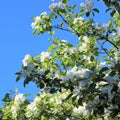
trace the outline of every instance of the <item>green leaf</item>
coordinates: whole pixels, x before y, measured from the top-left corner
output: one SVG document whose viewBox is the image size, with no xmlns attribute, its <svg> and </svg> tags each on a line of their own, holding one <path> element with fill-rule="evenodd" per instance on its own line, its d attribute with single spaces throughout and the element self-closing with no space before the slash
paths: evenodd
<svg viewBox="0 0 120 120">
<path fill-rule="evenodd" d="M 107 8 L 105 12 L 107 12 L 111 10 L 113 8 L 108 8 L 108 10 Z"/>
<path fill-rule="evenodd" d="M 76 4 L 71 7 L 74 9 L 75 9 L 77 5 Z"/>
<path fill-rule="evenodd" d="M 34 31 L 33 29 L 32 35 L 34 35 L 37 31 L 37 29 L 35 29 Z"/>
<path fill-rule="evenodd" d="M 86 16 L 89 17 L 90 16 L 90 12 L 86 12 Z"/>
<path fill-rule="evenodd" d="M 26 77 L 26 79 L 24 81 L 24 87 L 33 79 L 30 77 Z"/>
<path fill-rule="evenodd" d="M 42 81 L 40 81 L 39 85 L 41 89 L 45 87 L 45 83 Z"/>
<path fill-rule="evenodd" d="M 10 102 L 11 101 L 10 94 L 8 93 L 6 93 L 5 97 L 1 100 L 4 102 Z"/>
<path fill-rule="evenodd" d="M 107 67 L 103 67 L 100 71 L 99 73 L 101 74 L 102 73 L 110 69 Z"/>
<path fill-rule="evenodd" d="M 94 61 L 94 56 L 91 56 L 90 59 L 90 61 Z"/>
<path fill-rule="evenodd" d="M 98 13 L 99 13 L 99 10 L 97 8 L 93 8 L 95 9 L 91 9 L 94 11 Z"/>
<path fill-rule="evenodd" d="M 16 83 L 17 82 L 19 81 L 21 77 L 19 75 L 16 79 Z"/>
</svg>

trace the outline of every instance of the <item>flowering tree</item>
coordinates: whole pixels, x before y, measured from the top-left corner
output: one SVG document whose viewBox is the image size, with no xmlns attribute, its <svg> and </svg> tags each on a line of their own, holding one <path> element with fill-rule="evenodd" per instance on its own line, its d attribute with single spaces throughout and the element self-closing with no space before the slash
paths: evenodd
<svg viewBox="0 0 120 120">
<path fill-rule="evenodd" d="M 97 23 L 94 19 L 95 14 L 99 13 L 99 9 L 95 7 L 95 3 L 90 0 L 80 3 L 80 6 L 75 4 L 71 5 L 71 1 L 67 0 L 62 0 L 56 3 L 52 3 L 49 7 L 50 13 L 43 12 L 41 15 L 33 18 L 34 21 L 31 25 L 33 29 L 33 34 L 37 34 L 40 35 L 46 32 L 52 36 L 48 39 L 53 42 L 48 49 L 37 56 L 32 56 L 28 54 L 24 57 L 22 68 L 17 74 L 17 81 L 24 77 L 24 87 L 30 82 L 35 82 L 36 86 L 40 88 L 41 92 L 37 94 L 32 102 L 27 99 L 27 95 L 24 95 L 20 93 L 11 98 L 9 94 L 6 94 L 4 101 L 5 103 L 1 109 L 1 118 L 4 120 L 27 120 L 25 119 L 32 120 L 80 120 L 78 119 L 84 120 L 103 119 L 107 120 L 114 119 L 120 119 L 120 102 L 119 104 L 120 96 L 120 41 L 120 18 L 119 1 L 113 1 L 103 0 L 107 8 L 106 12 L 110 10 L 111 17 L 108 23 L 105 24 Z M 70 32 L 74 37 L 78 39 L 78 42 L 74 45 L 66 40 L 61 40 L 57 37 L 55 33 L 60 30 Z"/>
</svg>

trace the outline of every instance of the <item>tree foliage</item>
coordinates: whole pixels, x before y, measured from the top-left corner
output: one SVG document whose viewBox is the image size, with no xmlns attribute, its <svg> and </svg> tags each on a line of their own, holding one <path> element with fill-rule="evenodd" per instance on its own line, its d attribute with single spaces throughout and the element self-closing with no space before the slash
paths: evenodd
<svg viewBox="0 0 120 120">
<path fill-rule="evenodd" d="M 86 2 L 80 3 L 80 6 L 76 4 L 71 5 L 71 1 L 67 0 L 61 0 L 60 2 L 52 3 L 49 7 L 49 13 L 44 12 L 39 16 L 34 17 L 31 25 L 33 29 L 33 35 L 36 34 L 41 35 L 46 32 L 52 36 L 48 39 L 53 42 L 52 43 L 47 50 L 42 52 L 37 56 L 26 55 L 23 61 L 22 69 L 16 73 L 17 77 L 16 81 L 18 81 L 22 78 L 24 78 L 24 87 L 31 82 L 35 82 L 37 87 L 40 88 L 41 92 L 35 96 L 35 100 L 31 102 L 27 99 L 27 95 L 19 94 L 16 95 L 11 98 L 7 92 L 6 97 L 3 99 L 5 103 L 0 110 L 2 119 L 5 120 L 15 119 L 16 120 L 33 120 L 37 119 L 44 120 L 86 120 L 103 119 L 107 120 L 116 119 L 120 119 L 120 102 L 119 104 L 120 96 L 120 19 L 119 0 L 103 0 L 103 3 L 107 6 L 106 11 L 112 10 L 110 11 L 111 16 L 107 24 L 97 23 L 94 19 L 96 14 L 99 14 L 100 11 L 91 0 L 86 0 Z M 55 32 L 59 32 L 60 29 L 67 34 L 67 32 L 71 33 L 78 41 L 74 46 L 73 42 L 71 43 L 66 40 L 60 40 L 58 35 L 57 38 Z M 107 16 L 110 13 L 106 13 Z"/>
</svg>

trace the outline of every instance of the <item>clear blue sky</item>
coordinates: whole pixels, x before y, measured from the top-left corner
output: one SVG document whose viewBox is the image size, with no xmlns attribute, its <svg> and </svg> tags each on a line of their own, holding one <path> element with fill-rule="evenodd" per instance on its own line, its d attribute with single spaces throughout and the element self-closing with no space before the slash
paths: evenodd
<svg viewBox="0 0 120 120">
<path fill-rule="evenodd" d="M 25 89 L 23 86 L 23 81 L 17 82 L 15 81 L 16 77 L 15 73 L 21 69 L 22 61 L 22 60 L 26 54 L 34 55 L 38 55 L 42 51 L 46 50 L 50 43 L 47 40 L 48 36 L 49 35 L 45 34 L 39 37 L 38 35 L 32 36 L 32 31 L 31 24 L 33 15 L 34 16 L 40 15 L 42 13 L 40 12 L 48 11 L 48 6 L 50 5 L 51 1 L 52 0 L 2 0 L 0 3 L 0 69 L 0 105 L 2 104 L 1 100 L 4 96 L 6 92 L 9 92 L 9 90 L 13 90 L 18 87 L 20 93 L 30 93 L 32 97 L 33 95 L 39 91 L 33 83 L 30 83 Z M 99 17 L 98 15 L 96 20 L 98 20 L 102 22 L 106 22 L 108 18 L 106 18 L 102 13 Z M 104 6 L 100 4 L 96 4 L 101 8 L 105 7 Z M 76 0 L 77 3 L 80 4 L 80 0 Z"/>
</svg>

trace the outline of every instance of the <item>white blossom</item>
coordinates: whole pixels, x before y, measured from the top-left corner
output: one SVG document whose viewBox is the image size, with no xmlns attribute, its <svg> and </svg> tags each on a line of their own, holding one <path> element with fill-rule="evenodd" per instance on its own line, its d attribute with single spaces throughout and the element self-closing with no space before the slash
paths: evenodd
<svg viewBox="0 0 120 120">
<path fill-rule="evenodd" d="M 92 0 L 86 0 L 86 10 L 85 8 L 86 12 L 87 12 L 91 10 L 94 4 Z"/>
<path fill-rule="evenodd" d="M 37 112 L 38 109 L 35 102 L 33 102 L 29 104 L 26 109 L 26 116 L 27 118 L 34 117 L 32 116 L 38 117 L 38 110 Z"/>
<path fill-rule="evenodd" d="M 92 58 L 89 56 L 83 55 L 83 57 L 86 61 L 87 60 L 88 63 L 92 63 L 90 59 Z"/>
<path fill-rule="evenodd" d="M 105 23 L 102 25 L 104 28 L 108 28 L 110 24 L 111 23 Z"/>
<path fill-rule="evenodd" d="M 40 16 L 37 16 L 33 19 L 35 19 L 35 21 L 31 23 L 31 24 L 32 29 L 38 29 L 39 28 L 39 24 L 38 23 L 42 21 L 41 15 L 42 16 L 47 16 L 47 13 L 46 12 L 42 12 Z"/>
<path fill-rule="evenodd" d="M 40 16 L 36 16 L 35 19 L 36 21 L 40 21 L 41 20 Z"/>
<path fill-rule="evenodd" d="M 80 6 L 83 7 L 86 12 L 89 12 L 92 8 L 94 4 L 95 3 L 91 0 L 86 0 L 85 4 L 84 2 L 80 3 Z"/>
<path fill-rule="evenodd" d="M 50 102 L 54 102 L 54 98 L 50 98 L 49 102 L 50 100 Z"/>
<path fill-rule="evenodd" d="M 44 15 L 47 16 L 47 12 L 42 12 L 40 16 Z"/>
<path fill-rule="evenodd" d="M 83 44 L 79 47 L 79 51 L 83 52 L 83 51 L 87 52 L 87 43 L 81 43 Z"/>
<path fill-rule="evenodd" d="M 83 36 L 83 39 L 85 43 L 90 43 L 89 38 L 87 36 Z"/>
<path fill-rule="evenodd" d="M 20 110 L 20 106 L 18 104 L 14 104 L 11 106 L 11 110 L 13 118 L 17 118 L 18 112 Z"/>
<path fill-rule="evenodd" d="M 61 42 L 67 43 L 67 40 L 61 40 Z"/>
<path fill-rule="evenodd" d="M 55 9 L 63 6 L 63 3 L 61 2 L 56 3 L 58 2 L 54 3 L 52 3 L 49 7 L 49 9 Z"/>
<path fill-rule="evenodd" d="M 37 23 L 39 21 L 34 21 L 36 22 L 32 22 L 31 25 L 32 29 L 38 29 L 39 28 L 39 24 L 38 26 Z"/>
<path fill-rule="evenodd" d="M 84 18 L 82 17 L 77 17 L 79 18 L 74 18 L 73 24 L 76 24 L 78 21 L 80 24 L 84 24 L 83 23 Z"/>
<path fill-rule="evenodd" d="M 71 120 L 68 118 L 66 118 L 66 120 Z"/>
<path fill-rule="evenodd" d="M 26 55 L 25 56 L 23 60 L 22 59 L 23 65 L 23 66 L 27 66 L 28 64 L 29 58 L 32 57 L 28 54 Z"/>
<path fill-rule="evenodd" d="M 41 97 L 40 96 L 36 96 L 34 100 L 34 103 L 37 103 L 41 101 Z"/>
<path fill-rule="evenodd" d="M 75 66 L 70 70 L 68 70 L 65 76 L 62 76 L 62 79 L 66 81 L 70 81 L 69 80 L 73 82 L 75 82 L 77 79 L 82 78 L 89 78 L 89 76 L 91 73 L 91 71 L 87 69 L 85 69 L 77 70 L 77 67 Z"/>
<path fill-rule="evenodd" d="M 68 48 L 67 47 L 66 52 L 70 54 L 74 54 L 76 51 L 76 50 L 73 46 L 72 48 Z"/>
<path fill-rule="evenodd" d="M 45 52 L 43 51 L 40 56 L 41 60 L 41 62 L 45 62 L 44 61 L 45 58 L 49 58 L 50 56 L 50 52 Z"/>
<path fill-rule="evenodd" d="M 78 109 L 76 106 L 73 110 L 74 115 L 79 116 L 80 115 L 85 116 L 83 115 L 87 115 L 86 104 L 84 102 L 83 106 L 79 106 Z"/>
<path fill-rule="evenodd" d="M 14 99 L 14 101 L 16 104 L 21 103 L 19 104 L 25 103 L 23 102 L 27 99 L 26 98 L 23 94 L 20 93 L 16 95 Z"/>
<path fill-rule="evenodd" d="M 82 7 L 85 7 L 86 6 L 84 2 L 80 3 L 81 8 Z"/>
<path fill-rule="evenodd" d="M 27 111 L 28 110 L 34 111 L 38 109 L 37 108 L 35 102 L 30 103 L 27 107 Z"/>
</svg>

